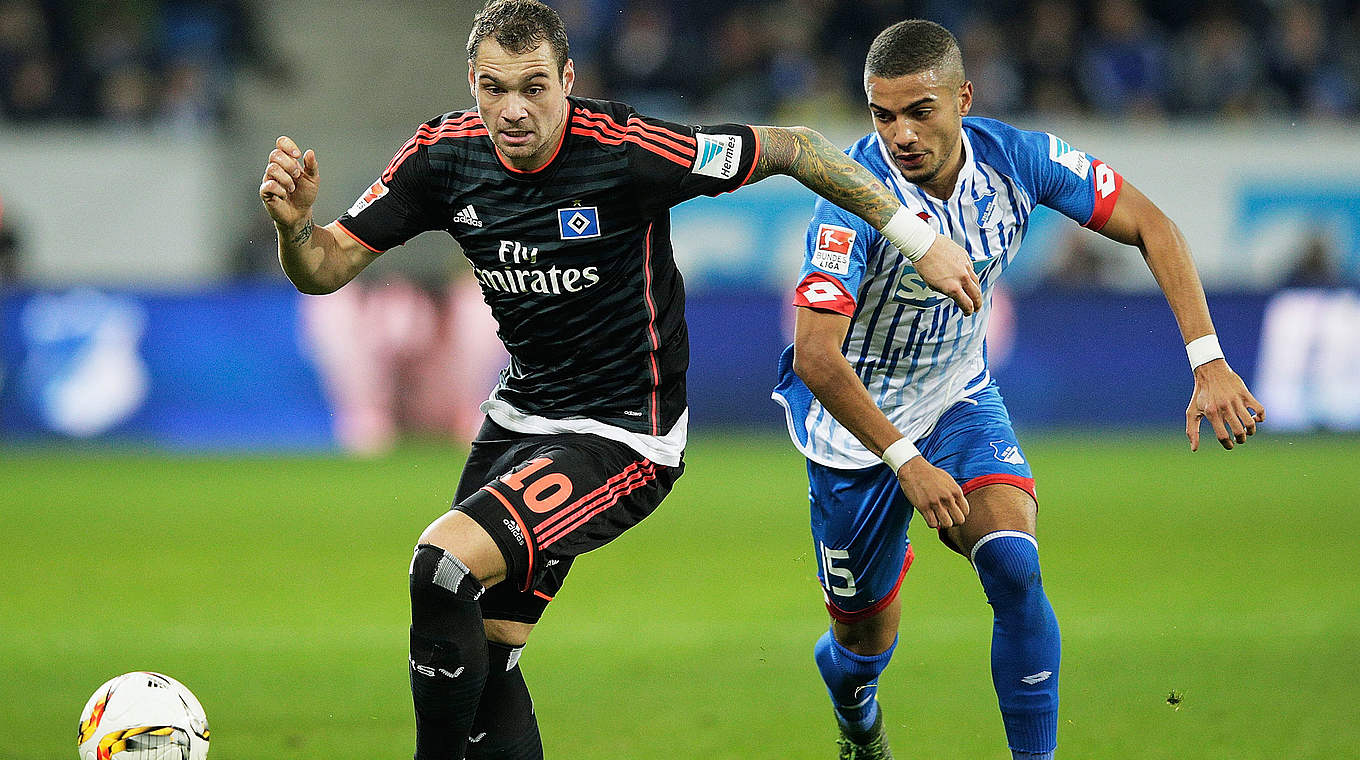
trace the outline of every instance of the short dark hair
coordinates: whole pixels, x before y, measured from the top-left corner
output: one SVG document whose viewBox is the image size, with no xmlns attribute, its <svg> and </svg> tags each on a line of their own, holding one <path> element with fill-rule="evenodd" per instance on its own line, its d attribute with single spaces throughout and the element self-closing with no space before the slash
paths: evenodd
<svg viewBox="0 0 1360 760">
<path fill-rule="evenodd" d="M 532 51 L 546 40 L 555 55 L 560 76 L 569 57 L 569 44 L 564 24 L 555 10 L 537 0 L 491 0 L 475 17 L 467 45 L 468 62 L 474 61 L 481 42 L 490 36 L 507 51 L 516 55 Z"/>
<path fill-rule="evenodd" d="M 932 69 L 957 70 L 961 81 L 963 77 L 962 55 L 957 40 L 946 28 L 934 22 L 921 19 L 909 19 L 893 25 L 882 31 L 871 44 L 865 63 L 865 79 L 871 76 L 887 79 L 896 78 Z"/>
</svg>

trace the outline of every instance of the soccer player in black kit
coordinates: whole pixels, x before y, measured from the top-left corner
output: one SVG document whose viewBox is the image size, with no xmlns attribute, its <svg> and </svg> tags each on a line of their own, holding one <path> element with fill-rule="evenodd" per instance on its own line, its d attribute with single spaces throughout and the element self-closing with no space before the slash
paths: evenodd
<svg viewBox="0 0 1360 760">
<path fill-rule="evenodd" d="M 687 418 L 685 388 L 688 348 L 682 283 L 669 242 L 669 207 L 701 194 L 718 195 L 774 174 L 786 174 L 875 225 L 910 258 L 926 281 L 970 314 L 981 303 L 977 280 L 962 251 L 909 213 L 874 177 L 811 129 L 737 125 L 687 126 L 642 116 L 623 104 L 575 97 L 566 33 L 558 14 L 536 0 L 494 0 L 477 15 L 468 43 L 469 81 L 478 108 L 445 114 L 420 126 L 369 189 L 336 222 L 316 228 L 311 215 L 320 182 L 316 154 L 281 136 L 269 157 L 259 194 L 277 228 L 282 269 L 301 292 L 320 295 L 338 290 L 384 251 L 428 230 L 447 230 L 469 258 L 512 360 L 483 408 L 487 418 L 471 449 L 452 506 L 420 535 L 410 568 L 410 676 L 416 717 L 417 759 L 542 758 L 538 727 L 517 658 L 529 635 L 577 556 L 612 540 L 653 511 L 682 472 Z"/>
</svg>

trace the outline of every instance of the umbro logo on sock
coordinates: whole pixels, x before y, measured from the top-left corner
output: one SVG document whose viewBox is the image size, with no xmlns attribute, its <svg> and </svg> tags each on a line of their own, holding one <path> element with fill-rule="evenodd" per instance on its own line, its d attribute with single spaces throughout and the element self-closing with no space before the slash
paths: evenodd
<svg viewBox="0 0 1360 760">
<path fill-rule="evenodd" d="M 1052 676 L 1052 672 L 1046 670 L 1019 679 L 1026 684 L 1033 685 L 1044 681 Z"/>
<path fill-rule="evenodd" d="M 468 204 L 465 208 L 458 212 L 453 218 L 452 222 L 466 224 L 475 227 L 482 227 L 483 223 L 478 217 L 472 204 Z"/>
</svg>

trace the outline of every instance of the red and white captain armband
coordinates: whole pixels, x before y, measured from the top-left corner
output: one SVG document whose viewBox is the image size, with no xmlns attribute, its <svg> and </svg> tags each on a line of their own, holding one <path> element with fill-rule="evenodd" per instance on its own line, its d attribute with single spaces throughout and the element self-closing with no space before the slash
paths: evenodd
<svg viewBox="0 0 1360 760">
<path fill-rule="evenodd" d="M 1187 354 L 1192 371 L 1202 365 L 1215 360 L 1226 358 L 1215 334 L 1209 334 L 1193 340 L 1185 346 Z"/>
<path fill-rule="evenodd" d="M 920 455 L 919 449 L 907 438 L 903 437 L 887 447 L 880 458 L 896 474 L 906 462 Z"/>
<path fill-rule="evenodd" d="M 922 258 L 936 241 L 937 233 L 932 227 L 903 205 L 899 208 L 879 232 L 885 237 L 911 261 L 915 262 Z"/>
</svg>

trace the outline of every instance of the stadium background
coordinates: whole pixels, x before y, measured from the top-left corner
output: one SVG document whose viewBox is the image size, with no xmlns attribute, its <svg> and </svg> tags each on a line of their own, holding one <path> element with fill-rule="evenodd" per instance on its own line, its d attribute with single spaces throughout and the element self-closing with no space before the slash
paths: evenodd
<svg viewBox="0 0 1360 760">
<path fill-rule="evenodd" d="M 339 215 L 423 119 L 467 105 L 463 43 L 476 3 L 232 2 L 0 0 L 0 523 L 9 539 L 0 591 L 1 759 L 69 754 L 76 714 L 90 690 L 117 671 L 161 668 L 191 685 L 210 713 L 216 758 L 402 755 L 410 749 L 409 703 L 404 684 L 404 568 L 410 542 L 452 492 L 465 436 L 501 358 L 448 236 L 428 235 L 389 255 L 340 294 L 319 299 L 296 295 L 275 268 L 272 231 L 254 196 L 265 155 L 279 133 L 318 150 L 324 183 L 317 216 Z M 628 2 L 563 2 L 583 95 L 616 98 L 674 120 L 809 124 L 844 146 L 869 128 L 857 100 L 858 63 L 875 30 L 905 15 L 927 15 L 956 31 L 978 93 L 975 112 L 1054 132 L 1116 166 L 1179 221 L 1196 252 L 1228 357 L 1271 410 L 1265 431 L 1239 451 L 1187 453 L 1179 430 L 1190 383 L 1172 319 L 1138 257 L 1053 216 L 1037 216 L 1023 256 L 1008 274 L 991 344 L 993 362 L 1041 482 L 1047 583 L 1065 628 L 1063 753 L 1091 757 L 1346 757 L 1360 744 L 1352 713 L 1360 692 L 1360 573 L 1347 555 L 1360 530 L 1360 296 L 1360 3 L 1240 2 Z M 827 757 L 833 732 L 808 649 L 824 624 L 807 544 L 801 468 L 767 392 L 790 317 L 786 304 L 811 195 L 774 179 L 720 200 L 700 199 L 675 210 L 675 244 L 690 290 L 694 435 L 687 477 L 655 518 L 579 567 L 524 658 L 551 757 Z M 901 652 L 883 688 L 901 755 L 1005 757 L 986 672 L 987 610 L 968 569 L 919 531 Z"/>
</svg>

